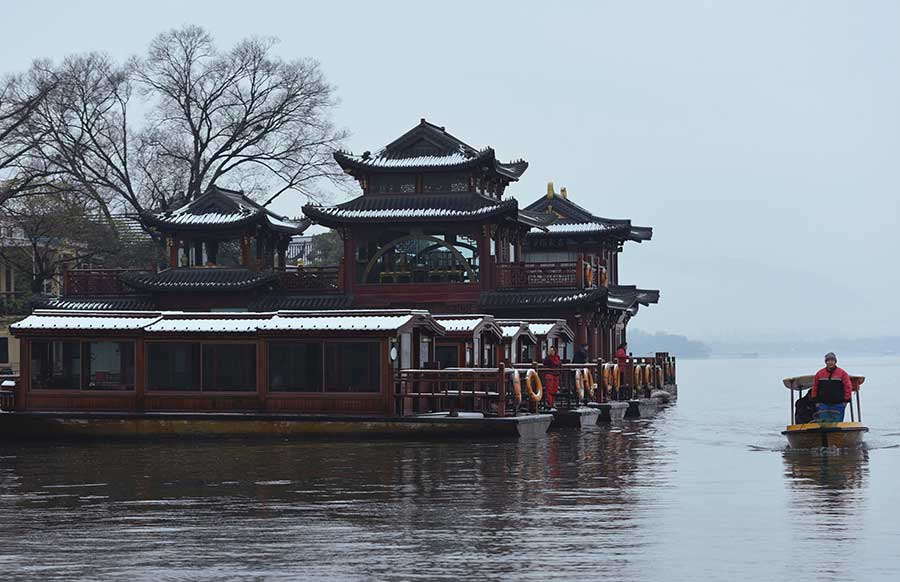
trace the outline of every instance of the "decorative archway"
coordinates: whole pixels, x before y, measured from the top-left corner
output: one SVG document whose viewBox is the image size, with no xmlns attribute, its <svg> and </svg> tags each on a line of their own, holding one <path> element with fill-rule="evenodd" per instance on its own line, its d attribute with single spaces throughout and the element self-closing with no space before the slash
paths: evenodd
<svg viewBox="0 0 900 582">
<path fill-rule="evenodd" d="M 363 273 L 362 282 L 368 282 L 372 270 L 380 259 L 390 251 L 405 241 L 416 240 L 426 241 L 435 243 L 427 249 L 444 248 L 462 265 L 473 282 L 478 280 L 478 274 L 469 262 L 455 246 L 442 239 L 428 235 L 406 235 L 393 240 L 386 244 L 377 251 L 369 261 Z"/>
</svg>

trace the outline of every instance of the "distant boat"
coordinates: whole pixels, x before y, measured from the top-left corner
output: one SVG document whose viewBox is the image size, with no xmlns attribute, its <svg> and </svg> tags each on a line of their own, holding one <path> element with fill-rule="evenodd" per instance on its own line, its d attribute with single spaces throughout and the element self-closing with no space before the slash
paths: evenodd
<svg viewBox="0 0 900 582">
<path fill-rule="evenodd" d="M 801 391 L 812 389 L 814 376 L 808 375 L 783 379 L 784 386 L 791 390 L 791 424 L 781 433 L 786 436 L 791 448 L 810 448 L 829 447 L 848 448 L 859 447 L 863 442 L 863 436 L 869 430 L 861 422 L 861 410 L 859 404 L 859 389 L 866 379 L 862 376 L 850 376 L 856 398 L 856 407 L 854 411 L 852 399 L 848 404 L 851 422 L 827 422 L 815 420 L 800 424 L 795 424 L 795 405 Z M 836 384 L 829 387 L 835 392 L 831 398 L 835 403 L 843 401 L 843 387 L 838 380 L 829 380 Z M 820 381 L 819 396 L 827 399 L 829 395 L 823 390 L 823 381 Z M 795 392 L 799 395 L 794 397 Z"/>
</svg>

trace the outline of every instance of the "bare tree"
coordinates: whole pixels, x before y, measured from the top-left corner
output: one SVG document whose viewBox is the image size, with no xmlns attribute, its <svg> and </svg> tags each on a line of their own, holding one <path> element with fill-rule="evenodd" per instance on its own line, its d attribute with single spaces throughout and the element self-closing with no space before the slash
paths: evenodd
<svg viewBox="0 0 900 582">
<path fill-rule="evenodd" d="M 326 81 L 318 63 L 309 59 L 285 61 L 273 54 L 274 40 L 245 39 L 228 51 L 219 51 L 207 31 L 194 25 L 163 33 L 153 40 L 146 55 L 121 65 L 98 53 L 67 57 L 58 67 L 37 65 L 34 76 L 56 82 L 56 89 L 38 108 L 32 130 L 45 138 L 30 160 L 33 173 L 52 177 L 59 183 L 69 184 L 98 204 L 108 218 L 120 210 L 138 211 L 165 208 L 200 195 L 212 183 L 252 184 L 268 201 L 290 189 L 315 199 L 318 180 L 342 180 L 342 174 L 330 155 L 346 135 L 334 126 L 329 116 L 335 103 L 334 90 Z"/>
<path fill-rule="evenodd" d="M 57 192 L 35 193 L 6 201 L 0 216 L 2 227 L 0 242 L 0 259 L 19 274 L 29 278 L 29 287 L 32 294 L 42 293 L 48 280 L 60 283 L 59 277 L 67 269 L 90 261 L 107 253 L 115 252 L 118 242 L 117 237 L 113 236 L 111 227 L 104 221 L 95 219 L 95 211 L 86 205 L 83 196 Z"/>
<path fill-rule="evenodd" d="M 36 82 L 33 75 L 10 75 L 0 81 L 0 204 L 12 197 L 28 192 L 34 185 L 35 180 L 40 174 L 31 172 L 26 173 L 20 172 L 21 166 L 28 156 L 39 144 L 43 136 L 40 132 L 33 131 L 29 123 L 35 110 L 43 103 L 55 85 L 51 75 L 41 75 L 40 82 Z"/>
</svg>

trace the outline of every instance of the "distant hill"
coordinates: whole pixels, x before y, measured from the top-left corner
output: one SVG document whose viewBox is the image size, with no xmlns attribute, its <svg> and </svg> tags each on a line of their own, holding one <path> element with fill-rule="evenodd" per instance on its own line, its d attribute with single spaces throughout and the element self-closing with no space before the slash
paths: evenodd
<svg viewBox="0 0 900 582">
<path fill-rule="evenodd" d="M 900 355 L 900 336 L 886 336 L 888 337 L 850 338 L 840 338 L 765 340 L 739 340 L 710 342 L 714 356 L 735 356 L 752 353 L 762 356 L 822 356 L 828 352 L 835 352 L 839 358 L 843 355 L 866 356 Z"/>
<path fill-rule="evenodd" d="M 710 347 L 700 341 L 692 340 L 682 335 L 671 334 L 663 332 L 650 333 L 637 329 L 628 329 L 627 337 L 629 351 L 636 355 L 646 355 L 658 352 L 668 352 L 672 355 L 681 358 L 708 358 L 711 353 Z"/>
</svg>

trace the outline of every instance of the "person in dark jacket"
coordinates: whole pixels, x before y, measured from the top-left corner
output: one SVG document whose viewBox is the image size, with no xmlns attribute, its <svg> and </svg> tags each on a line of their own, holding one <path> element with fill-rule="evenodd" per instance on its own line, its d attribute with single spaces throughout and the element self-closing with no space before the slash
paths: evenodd
<svg viewBox="0 0 900 582">
<path fill-rule="evenodd" d="M 547 369 L 545 373 L 544 385 L 546 396 L 546 400 L 549 407 L 554 408 L 556 394 L 559 392 L 559 388 L 561 361 L 557 353 L 556 348 L 551 346 L 548 350 L 548 354 L 543 361 L 543 366 Z"/>
<path fill-rule="evenodd" d="M 825 355 L 825 366 L 815 374 L 810 397 L 817 402 L 818 414 L 819 418 L 829 421 L 843 421 L 846 403 L 851 400 L 853 389 L 852 381 L 848 373 L 837 366 L 837 357 L 832 351 Z M 840 397 L 836 398 L 833 394 L 826 395 L 830 401 L 826 402 L 820 397 L 819 390 L 821 381 L 839 381 L 843 389 Z"/>
<path fill-rule="evenodd" d="M 589 358 L 588 345 L 587 343 L 580 344 L 575 353 L 573 359 L 573 363 L 578 364 L 582 364 L 587 363 Z"/>
</svg>

